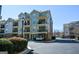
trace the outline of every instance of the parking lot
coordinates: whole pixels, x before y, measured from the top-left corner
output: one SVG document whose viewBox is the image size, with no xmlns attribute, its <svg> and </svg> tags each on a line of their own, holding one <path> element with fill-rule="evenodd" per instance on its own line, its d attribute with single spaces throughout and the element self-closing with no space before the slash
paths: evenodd
<svg viewBox="0 0 79 59">
<path fill-rule="evenodd" d="M 74 40 L 70 39 L 55 39 L 57 40 L 53 42 L 53 41 L 47 43 L 38 41 L 29 41 L 28 45 L 34 50 L 34 53 L 41 54 L 78 54 L 79 52 L 79 43 Z"/>
</svg>

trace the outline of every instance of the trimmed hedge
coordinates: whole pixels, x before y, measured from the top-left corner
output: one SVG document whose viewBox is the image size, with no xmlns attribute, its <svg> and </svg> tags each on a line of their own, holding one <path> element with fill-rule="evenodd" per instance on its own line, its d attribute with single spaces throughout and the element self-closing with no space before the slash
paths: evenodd
<svg viewBox="0 0 79 59">
<path fill-rule="evenodd" d="M 8 51 L 9 54 L 17 53 L 22 51 L 26 48 L 27 48 L 28 41 L 23 38 L 19 37 L 13 37 L 9 38 L 5 39 L 7 38 L 1 38 L 0 41 L 0 51 Z"/>
<path fill-rule="evenodd" d="M 28 43 L 26 39 L 19 37 L 13 37 L 8 39 L 14 44 L 14 52 L 19 52 L 25 49 L 26 47 L 27 49 L 27 45 Z"/>
<path fill-rule="evenodd" d="M 0 51 L 8 51 L 8 53 L 12 53 L 13 51 L 13 43 L 10 41 L 6 39 L 2 38 L 0 40 Z"/>
</svg>

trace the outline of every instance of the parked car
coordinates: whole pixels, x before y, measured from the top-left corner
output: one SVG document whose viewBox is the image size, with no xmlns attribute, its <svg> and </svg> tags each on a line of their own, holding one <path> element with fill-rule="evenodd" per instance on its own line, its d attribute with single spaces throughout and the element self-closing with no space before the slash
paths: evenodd
<svg viewBox="0 0 79 59">
<path fill-rule="evenodd" d="M 44 38 L 42 37 L 36 37 L 36 40 L 44 40 Z"/>
</svg>

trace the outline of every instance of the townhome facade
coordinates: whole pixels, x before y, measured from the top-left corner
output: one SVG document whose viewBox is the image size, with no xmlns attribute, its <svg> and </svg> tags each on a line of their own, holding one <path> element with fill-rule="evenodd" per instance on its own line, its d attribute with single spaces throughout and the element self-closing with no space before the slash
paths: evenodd
<svg viewBox="0 0 79 59">
<path fill-rule="evenodd" d="M 5 33 L 5 20 L 0 20 L 0 37 L 4 37 Z"/>
<path fill-rule="evenodd" d="M 31 13 L 30 18 L 31 16 L 31 36 L 32 38 L 39 37 L 44 37 L 45 39 L 48 38 L 46 39 L 51 39 L 52 33 L 53 31 L 52 26 L 53 28 L 52 24 L 53 26 L 52 22 L 53 24 L 51 16 L 50 11 L 39 12 L 35 10 L 34 9 Z"/>
<path fill-rule="evenodd" d="M 79 37 L 79 21 L 75 21 L 67 24 L 64 24 L 64 36 L 67 37 L 73 36 L 74 37 Z"/>
<path fill-rule="evenodd" d="M 51 15 L 51 12 L 49 10 L 45 11 L 39 11 L 33 10 L 30 14 L 25 12 L 26 13 L 21 13 L 18 15 L 18 19 L 14 19 L 10 18 L 6 21 L 4 23 L 4 34 L 3 34 L 5 37 L 10 36 L 10 37 L 13 36 L 19 36 L 29 39 L 40 38 L 44 38 L 44 40 L 51 40 L 51 38 L 53 35 L 53 23 Z"/>
<path fill-rule="evenodd" d="M 2 8 L 1 4 L 0 6 L 0 20 L 2 18 L 1 14 Z"/>
</svg>

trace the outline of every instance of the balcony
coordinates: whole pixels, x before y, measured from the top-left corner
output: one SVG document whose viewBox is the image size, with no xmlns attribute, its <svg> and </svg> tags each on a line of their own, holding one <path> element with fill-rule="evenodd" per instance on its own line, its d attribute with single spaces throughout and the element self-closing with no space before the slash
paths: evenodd
<svg viewBox="0 0 79 59">
<path fill-rule="evenodd" d="M 41 26 L 43 27 L 39 27 L 38 32 L 47 32 L 48 31 L 45 26 Z"/>
<path fill-rule="evenodd" d="M 19 33 L 17 32 L 13 32 L 11 33 L 17 35 Z"/>
<path fill-rule="evenodd" d="M 24 21 L 23 24 L 24 27 L 30 27 L 30 21 Z"/>
<path fill-rule="evenodd" d="M 13 32 L 19 32 L 17 30 L 13 30 Z"/>
<path fill-rule="evenodd" d="M 0 28 L 5 28 L 5 25 L 1 24 Z"/>
<path fill-rule="evenodd" d="M 30 30 L 24 30 L 24 32 L 30 32 Z"/>
<path fill-rule="evenodd" d="M 26 25 L 30 25 L 30 21 L 24 21 L 24 23 L 22 24 Z"/>
<path fill-rule="evenodd" d="M 13 33 L 14 34 L 18 34 L 18 30 L 13 30 L 12 34 Z"/>
<path fill-rule="evenodd" d="M 30 34 L 30 30 L 24 30 L 24 34 Z"/>
<path fill-rule="evenodd" d="M 38 24 L 47 24 L 46 20 L 44 19 L 40 20 L 39 19 Z"/>
<path fill-rule="evenodd" d="M 30 27 L 26 28 L 25 27 L 24 32 L 30 32 L 30 28 L 28 28 Z"/>
<path fill-rule="evenodd" d="M 0 34 L 5 32 L 4 31 L 4 30 L 0 30 Z"/>
<path fill-rule="evenodd" d="M 38 27 L 47 27 L 47 24 L 37 24 Z"/>
<path fill-rule="evenodd" d="M 14 28 L 18 28 L 18 22 L 16 21 L 17 22 L 13 22 L 13 26 Z"/>
<path fill-rule="evenodd" d="M 13 28 L 13 32 L 18 32 L 18 29 L 17 28 Z"/>
<path fill-rule="evenodd" d="M 47 32 L 47 30 L 45 29 L 39 29 L 38 32 Z"/>
<path fill-rule="evenodd" d="M 47 21 L 44 19 L 40 20 L 39 20 L 37 24 L 39 26 L 47 26 Z"/>
<path fill-rule="evenodd" d="M 47 19 L 47 16 L 40 16 L 37 18 L 41 20 L 42 19 Z"/>
<path fill-rule="evenodd" d="M 29 25 L 25 25 L 27 26 L 22 26 L 26 28 L 30 27 L 30 25 Z"/>
<path fill-rule="evenodd" d="M 13 22 L 13 26 L 18 26 L 18 22 Z"/>
</svg>

